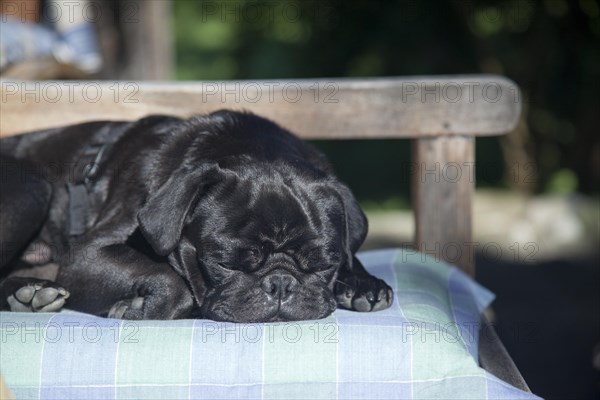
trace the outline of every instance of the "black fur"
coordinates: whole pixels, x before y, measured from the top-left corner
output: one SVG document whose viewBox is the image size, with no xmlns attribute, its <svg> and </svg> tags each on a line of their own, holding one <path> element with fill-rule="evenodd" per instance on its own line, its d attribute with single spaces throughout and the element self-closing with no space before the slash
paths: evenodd
<svg viewBox="0 0 600 400">
<path fill-rule="evenodd" d="M 3 279 L 1 299 L 3 309 L 41 309 L 56 294 L 52 309 L 62 306 L 98 315 L 129 319 L 166 319 L 198 317 L 237 322 L 312 319 L 327 316 L 338 306 L 359 311 L 374 311 L 390 306 L 393 293 L 384 282 L 368 274 L 354 255 L 367 234 L 367 220 L 348 188 L 337 180 L 323 155 L 275 124 L 254 114 L 222 111 L 185 120 L 157 115 L 134 122 L 95 122 L 37 132 L 1 140 L 2 167 L 1 216 L 14 222 L 0 225 L 3 273 L 24 265 L 17 257 L 29 243 L 42 243 L 52 249 L 52 260 L 60 266 L 55 282 L 10 277 Z M 88 145 L 109 139 L 115 143 L 99 161 L 97 177 L 88 183 L 89 207 L 86 231 L 79 237 L 67 235 L 69 196 L 65 185 L 77 175 L 78 161 Z"/>
</svg>

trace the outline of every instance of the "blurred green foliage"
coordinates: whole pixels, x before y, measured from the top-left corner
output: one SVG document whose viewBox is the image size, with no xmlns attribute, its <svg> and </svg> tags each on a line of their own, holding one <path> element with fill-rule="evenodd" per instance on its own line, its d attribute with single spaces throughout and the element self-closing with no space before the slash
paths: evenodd
<svg viewBox="0 0 600 400">
<path fill-rule="evenodd" d="M 314 1 L 310 0 L 234 1 L 182 1 L 174 1 L 174 20 L 177 61 L 177 79 L 194 80 L 386 76 L 442 74 L 491 73 L 504 75 L 516 81 L 523 91 L 525 124 L 520 128 L 520 144 L 527 157 L 518 161 L 531 160 L 535 166 L 534 177 L 530 190 L 597 193 L 600 169 L 599 115 L 600 49 L 600 8 L 597 0 L 566 1 L 562 0 L 454 1 L 423 0 L 417 1 Z M 407 170 L 411 145 L 406 141 L 366 141 L 319 142 L 318 146 L 328 155 L 342 179 L 348 182 L 363 203 L 392 207 L 406 207 L 409 191 Z M 499 138 L 482 138 L 477 141 L 477 186 L 517 187 L 507 164 L 513 150 L 501 145 Z"/>
</svg>

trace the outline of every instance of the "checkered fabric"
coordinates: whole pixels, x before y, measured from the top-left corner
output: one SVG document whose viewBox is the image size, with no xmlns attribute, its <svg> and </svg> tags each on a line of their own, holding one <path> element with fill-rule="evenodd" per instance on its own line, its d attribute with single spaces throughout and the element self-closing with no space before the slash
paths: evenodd
<svg viewBox="0 0 600 400">
<path fill-rule="evenodd" d="M 0 313 L 0 371 L 18 399 L 332 399 L 368 398 L 397 399 L 528 399 L 537 397 L 512 387 L 480 368 L 476 362 L 480 313 L 493 300 L 493 295 L 457 269 L 410 250 L 385 250 L 363 253 L 359 257 L 370 272 L 390 283 L 396 293 L 392 308 L 374 313 L 361 313 L 339 310 L 324 320 L 283 323 L 251 324 L 222 323 L 204 320 L 152 321 L 127 321 L 108 319 L 67 311 L 53 314 Z"/>
</svg>

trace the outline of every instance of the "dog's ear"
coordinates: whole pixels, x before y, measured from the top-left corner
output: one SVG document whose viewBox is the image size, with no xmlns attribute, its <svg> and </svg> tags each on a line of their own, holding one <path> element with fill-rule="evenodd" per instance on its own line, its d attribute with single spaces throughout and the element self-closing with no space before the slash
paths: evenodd
<svg viewBox="0 0 600 400">
<path fill-rule="evenodd" d="M 366 238 L 368 230 L 368 222 L 365 215 L 354 196 L 348 187 L 341 183 L 337 183 L 335 187 L 342 200 L 345 214 L 345 233 L 349 264 L 352 263 L 354 256 Z"/>
<path fill-rule="evenodd" d="M 192 167 L 188 166 L 180 166 L 157 191 L 149 197 L 137 215 L 140 228 L 143 235 L 157 254 L 164 256 L 172 252 L 177 245 L 187 216 L 196 203 L 200 194 L 223 177 L 222 171 L 215 163 Z"/>
<path fill-rule="evenodd" d="M 185 280 L 190 286 L 198 308 L 202 306 L 207 289 L 203 273 L 199 266 L 196 248 L 185 236 L 182 236 L 176 248 L 169 256 L 169 263 Z"/>
</svg>

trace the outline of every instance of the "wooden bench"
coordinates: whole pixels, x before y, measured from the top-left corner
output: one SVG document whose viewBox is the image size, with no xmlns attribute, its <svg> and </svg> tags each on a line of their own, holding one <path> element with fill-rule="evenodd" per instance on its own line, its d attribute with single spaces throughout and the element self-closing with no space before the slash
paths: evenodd
<svg viewBox="0 0 600 400">
<path fill-rule="evenodd" d="M 475 271 L 472 232 L 472 201 L 475 178 L 474 140 L 476 136 L 502 135 L 514 129 L 519 119 L 521 107 L 520 93 L 515 83 L 505 78 L 491 75 L 349 79 L 321 79 L 262 81 L 172 82 L 1 81 L 0 137 L 33 130 L 92 120 L 133 120 L 149 114 L 169 114 L 183 117 L 227 108 L 248 110 L 273 120 L 305 139 L 358 139 L 403 138 L 411 139 L 413 144 L 413 160 L 390 168 L 412 165 L 412 190 L 416 224 L 414 243 L 416 248 L 457 265 L 473 277 Z M 480 340 L 480 359 L 482 366 L 499 377 L 524 390 L 529 390 L 489 323 L 485 319 L 481 327 L 486 340 Z"/>
</svg>

